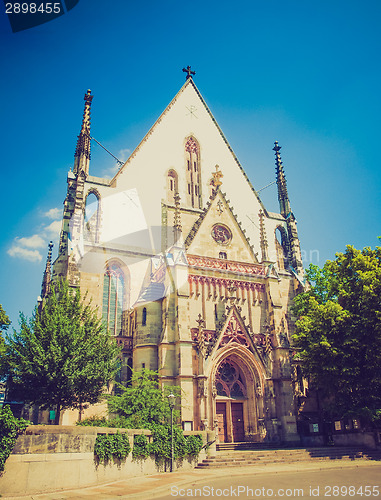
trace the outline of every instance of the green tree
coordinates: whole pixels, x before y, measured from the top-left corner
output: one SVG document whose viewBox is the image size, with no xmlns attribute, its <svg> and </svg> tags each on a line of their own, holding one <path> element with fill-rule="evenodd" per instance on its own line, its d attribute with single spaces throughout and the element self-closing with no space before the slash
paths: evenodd
<svg viewBox="0 0 381 500">
<path fill-rule="evenodd" d="M 10 324 L 11 323 L 3 308 L 1 304 L 0 305 L 0 379 L 3 377 L 6 371 L 6 367 L 5 346 L 5 341 L 3 335 L 6 331 Z"/>
<path fill-rule="evenodd" d="M 369 421 L 379 417 L 381 409 L 381 248 L 357 250 L 352 246 L 347 246 L 345 253 L 337 253 L 335 261 L 327 261 L 322 269 L 312 265 L 307 272 L 307 278 L 312 285 L 310 289 L 294 298 L 294 312 L 298 318 L 296 322 L 296 331 L 293 338 L 295 346 L 298 350 L 296 356 L 301 362 L 302 369 L 319 392 L 325 410 L 332 416 L 341 417 L 350 414 L 360 416 Z"/>
<path fill-rule="evenodd" d="M 110 396 L 108 402 L 110 412 L 118 414 L 123 419 L 126 427 L 133 428 L 151 428 L 153 424 L 166 424 L 170 422 L 171 412 L 167 396 L 171 393 L 179 397 L 180 391 L 178 387 L 168 386 L 164 386 L 163 391 L 160 387 L 157 372 L 144 369 L 140 371 L 133 371 L 130 388 L 118 385 L 119 394 Z M 174 422 L 178 419 L 180 414 L 177 410 L 174 410 Z"/>
<path fill-rule="evenodd" d="M 79 290 L 70 288 L 67 282 L 59 282 L 54 285 L 41 310 L 36 309 L 33 317 L 29 321 L 21 314 L 21 332 L 16 332 L 6 341 L 6 354 L 9 366 L 9 377 L 11 388 L 24 401 L 39 405 L 43 408 L 56 408 L 55 424 L 59 423 L 61 411 L 69 408 L 82 410 L 85 405 L 97 403 L 103 395 L 105 387 L 114 377 L 119 365 L 118 360 L 119 348 L 110 336 L 85 296 L 81 298 Z"/>
<path fill-rule="evenodd" d="M 150 446 L 150 452 L 154 453 L 159 462 L 170 459 L 171 455 L 171 410 L 167 396 L 172 393 L 177 399 L 180 395 L 180 388 L 172 386 L 160 387 L 158 373 L 144 369 L 140 371 L 133 371 L 130 387 L 119 386 L 120 393 L 109 397 L 109 411 L 118 414 L 121 421 L 126 427 L 139 429 L 143 428 L 151 430 L 153 435 L 153 442 Z M 187 453 L 187 443 L 180 426 L 176 425 L 180 416 L 180 411 L 173 409 L 174 455 L 175 459 L 182 457 Z"/>
</svg>

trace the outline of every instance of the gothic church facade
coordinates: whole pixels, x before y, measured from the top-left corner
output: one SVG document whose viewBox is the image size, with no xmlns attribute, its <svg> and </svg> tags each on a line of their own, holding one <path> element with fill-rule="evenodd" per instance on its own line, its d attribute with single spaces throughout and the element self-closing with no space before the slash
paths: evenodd
<svg viewBox="0 0 381 500">
<path fill-rule="evenodd" d="M 53 266 L 53 278 L 67 278 L 72 286 L 87 292 L 122 349 L 121 381 L 128 380 L 131 369 L 139 370 L 143 368 L 158 371 L 161 384 L 179 386 L 182 391 L 180 406 L 183 427 L 187 430 L 215 430 L 219 442 L 264 441 L 270 440 L 297 441 L 290 341 L 293 332 L 292 299 L 303 287 L 303 269 L 295 218 L 291 210 L 279 145 L 275 143 L 276 178 L 280 208 L 279 213 L 267 212 L 188 71 L 185 83 L 131 155 L 111 180 L 91 176 L 90 168 L 90 110 L 93 97 L 90 91 L 86 92 L 84 114 L 75 154 L 74 169 L 69 172 L 58 258 Z"/>
</svg>

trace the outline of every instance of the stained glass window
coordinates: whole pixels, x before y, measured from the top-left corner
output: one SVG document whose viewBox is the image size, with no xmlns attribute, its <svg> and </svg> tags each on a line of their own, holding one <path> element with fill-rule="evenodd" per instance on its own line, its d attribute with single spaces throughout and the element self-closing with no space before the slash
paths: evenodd
<svg viewBox="0 0 381 500">
<path fill-rule="evenodd" d="M 122 333 L 122 317 L 125 291 L 125 287 L 123 274 L 119 267 L 115 265 L 111 265 L 106 271 L 104 275 L 103 292 L 103 308 L 102 312 L 103 318 L 111 334 L 118 335 Z"/>
</svg>

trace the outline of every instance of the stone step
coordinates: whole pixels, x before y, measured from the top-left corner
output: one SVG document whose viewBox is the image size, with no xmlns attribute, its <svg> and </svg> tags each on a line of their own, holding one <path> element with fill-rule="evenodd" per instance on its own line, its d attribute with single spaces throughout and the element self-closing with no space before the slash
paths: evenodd
<svg viewBox="0 0 381 500">
<path fill-rule="evenodd" d="M 232 452 L 217 452 L 217 457 L 241 458 L 243 459 L 253 457 L 276 457 L 283 456 L 288 457 L 307 456 L 311 457 L 324 456 L 361 455 L 365 453 L 378 453 L 369 451 L 354 449 L 349 450 L 304 450 L 286 451 L 282 450 L 269 452 L 263 451 L 248 451 L 244 452 L 240 451 Z"/>
<path fill-rule="evenodd" d="M 204 468 L 227 467 L 225 466 L 232 467 L 255 466 L 255 465 L 264 466 L 277 463 L 278 464 L 302 463 L 323 461 L 330 460 L 332 461 L 332 459 L 328 457 L 322 457 L 317 459 L 305 460 L 280 460 L 282 459 L 274 460 L 266 460 L 262 461 L 249 460 L 243 463 L 241 462 L 224 461 L 211 463 L 206 463 L 202 462 L 197 465 L 196 468 Z M 357 458 L 346 457 L 342 457 L 341 460 L 353 461 L 354 460 L 363 460 L 366 458 L 355 457 Z"/>
<path fill-rule="evenodd" d="M 229 466 L 233 467 L 251 465 L 264 465 L 278 463 L 284 463 L 305 462 L 329 460 L 364 460 L 368 459 L 373 460 L 381 460 L 381 449 L 369 450 L 353 447 L 321 447 L 317 448 L 276 449 L 238 450 L 217 451 L 217 455 L 203 460 L 196 468 L 224 467 Z"/>
</svg>

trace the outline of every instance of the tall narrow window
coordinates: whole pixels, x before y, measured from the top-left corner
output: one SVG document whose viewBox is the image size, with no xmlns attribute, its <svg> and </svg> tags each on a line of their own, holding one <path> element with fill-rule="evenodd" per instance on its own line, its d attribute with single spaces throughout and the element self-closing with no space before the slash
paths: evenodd
<svg viewBox="0 0 381 500">
<path fill-rule="evenodd" d="M 147 316 L 147 310 L 144 306 L 142 313 L 142 326 L 146 326 Z"/>
<path fill-rule="evenodd" d="M 113 264 L 108 267 L 104 275 L 103 288 L 103 308 L 102 313 L 103 319 L 112 335 L 121 335 L 122 331 L 122 315 L 124 307 L 125 297 L 125 285 L 123 273 L 117 265 Z"/>
<path fill-rule="evenodd" d="M 288 250 L 288 241 L 285 229 L 280 226 L 278 226 L 275 233 L 276 235 L 275 246 L 276 244 L 277 257 L 278 265 L 279 269 L 285 269 L 287 266 L 289 253 Z"/>
<path fill-rule="evenodd" d="M 191 136 L 187 141 L 185 147 L 187 167 L 186 173 L 186 177 L 188 185 L 188 203 L 193 207 L 197 208 L 201 208 L 201 191 L 200 184 L 201 186 L 200 175 L 200 153 L 199 146 L 196 140 Z"/>
<path fill-rule="evenodd" d="M 174 196 L 175 194 L 178 190 L 178 177 L 176 171 L 172 169 L 168 171 L 167 180 L 167 199 L 169 203 L 174 204 Z"/>
<path fill-rule="evenodd" d="M 84 231 L 83 235 L 85 241 L 93 243 L 97 243 L 99 240 L 99 200 L 97 196 L 94 192 L 90 192 L 86 198 L 85 206 L 84 219 Z"/>
</svg>

